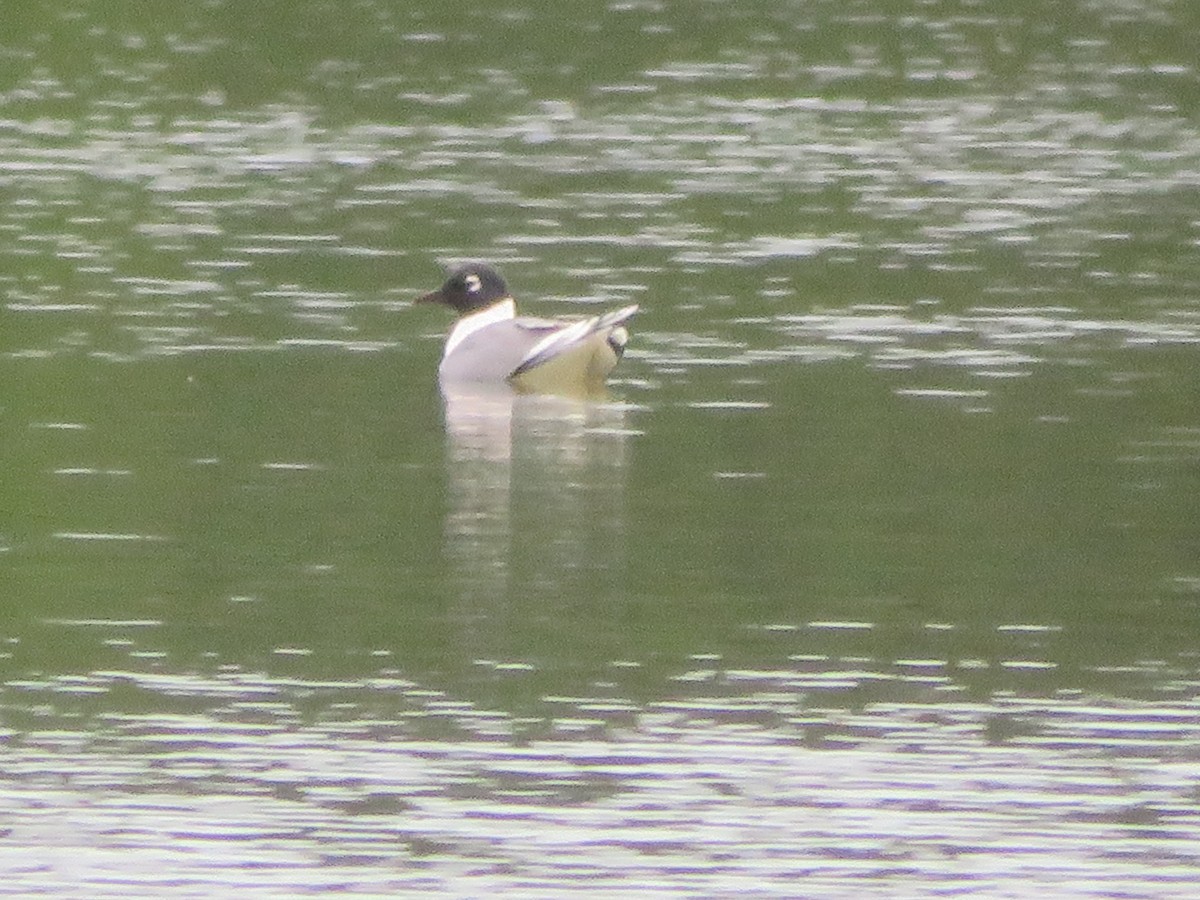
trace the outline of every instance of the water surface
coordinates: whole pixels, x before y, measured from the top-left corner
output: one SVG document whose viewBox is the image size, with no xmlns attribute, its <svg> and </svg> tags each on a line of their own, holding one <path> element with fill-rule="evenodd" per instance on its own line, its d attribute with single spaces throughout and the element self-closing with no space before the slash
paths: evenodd
<svg viewBox="0 0 1200 900">
<path fill-rule="evenodd" d="M 994 10 L 922 4 L 617 3 L 570 11 L 526 2 L 424 6 L 213 3 L 149 19 L 132 3 L 12 15 L 0 48 L 0 380 L 0 893 L 74 896 L 355 893 L 678 895 L 1190 897 L 1200 873 L 1200 517 L 1200 453 L 1196 73 L 1186 12 L 1156 3 L 1081 4 L 1068 16 L 1025 2 Z M 633 342 L 607 397 L 586 401 L 489 393 L 442 396 L 433 378 L 447 319 L 409 301 L 441 280 L 441 264 L 474 257 L 498 261 L 527 311 L 552 316 L 639 302 Z"/>
</svg>

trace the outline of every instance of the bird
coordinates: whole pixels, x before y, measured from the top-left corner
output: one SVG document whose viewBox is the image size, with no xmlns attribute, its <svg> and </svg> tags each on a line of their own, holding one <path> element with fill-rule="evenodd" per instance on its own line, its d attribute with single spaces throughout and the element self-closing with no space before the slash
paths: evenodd
<svg viewBox="0 0 1200 900">
<path fill-rule="evenodd" d="M 506 383 L 526 392 L 552 392 L 601 385 L 622 356 L 629 336 L 624 324 L 640 309 L 634 304 L 600 315 L 574 321 L 518 316 L 514 299 L 503 276 L 490 264 L 475 261 L 453 269 L 440 288 L 418 297 L 415 303 L 437 303 L 447 306 L 460 315 L 447 337 L 438 371 L 442 384 Z"/>
</svg>

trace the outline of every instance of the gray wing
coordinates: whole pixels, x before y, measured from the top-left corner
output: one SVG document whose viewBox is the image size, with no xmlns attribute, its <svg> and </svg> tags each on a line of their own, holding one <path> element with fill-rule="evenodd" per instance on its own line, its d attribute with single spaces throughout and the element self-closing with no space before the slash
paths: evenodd
<svg viewBox="0 0 1200 900">
<path fill-rule="evenodd" d="M 561 326 L 556 329 L 541 331 L 539 339 L 530 348 L 510 374 L 514 378 L 556 357 L 569 352 L 575 347 L 585 342 L 594 335 L 601 334 L 606 336 L 628 320 L 639 310 L 636 304 L 609 313 Z"/>
<path fill-rule="evenodd" d="M 565 327 L 563 323 L 545 319 L 519 317 L 515 319 L 495 323 L 472 334 L 461 342 L 449 357 L 443 359 L 439 368 L 439 377 L 451 381 L 503 381 L 509 377 L 534 347 L 548 335 Z"/>
</svg>

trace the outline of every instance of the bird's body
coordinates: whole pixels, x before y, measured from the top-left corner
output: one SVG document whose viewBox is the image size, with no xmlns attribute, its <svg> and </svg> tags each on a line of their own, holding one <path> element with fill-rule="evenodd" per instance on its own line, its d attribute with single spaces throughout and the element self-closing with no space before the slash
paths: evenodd
<svg viewBox="0 0 1200 900">
<path fill-rule="evenodd" d="M 636 305 L 574 322 L 519 316 L 504 279 L 490 266 L 475 264 L 455 269 L 440 289 L 423 296 L 417 302 L 439 302 L 461 313 L 447 339 L 439 369 L 440 380 L 450 383 L 509 383 L 518 388 L 535 391 L 564 389 L 601 383 L 621 358 L 628 335 L 623 325 L 638 311 Z"/>
</svg>

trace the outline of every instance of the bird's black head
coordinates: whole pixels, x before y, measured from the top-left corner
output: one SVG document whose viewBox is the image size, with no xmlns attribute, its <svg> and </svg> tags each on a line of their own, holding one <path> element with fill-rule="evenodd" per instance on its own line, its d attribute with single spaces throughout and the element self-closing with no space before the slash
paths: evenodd
<svg viewBox="0 0 1200 900">
<path fill-rule="evenodd" d="M 439 289 L 419 297 L 415 302 L 435 302 L 449 306 L 461 314 L 477 311 L 510 296 L 508 288 L 502 276 L 491 266 L 481 263 L 471 263 L 455 269 Z"/>
</svg>

